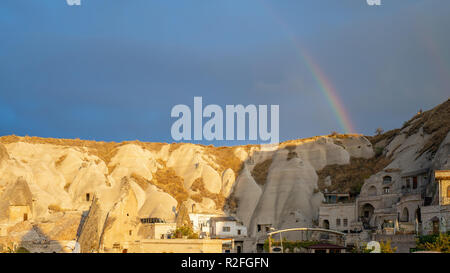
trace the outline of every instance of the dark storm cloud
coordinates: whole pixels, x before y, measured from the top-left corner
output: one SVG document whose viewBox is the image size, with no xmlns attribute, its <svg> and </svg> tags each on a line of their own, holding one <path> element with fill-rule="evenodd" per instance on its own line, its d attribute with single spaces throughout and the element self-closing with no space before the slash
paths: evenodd
<svg viewBox="0 0 450 273">
<path fill-rule="evenodd" d="M 68 7 L 64 1 L 39 1 L 7 0 L 2 3 L 0 21 L 0 134 L 9 134 L 113 140 L 138 139 L 146 141 L 170 141 L 170 109 L 176 104 L 192 105 L 194 96 L 203 96 L 204 104 L 280 104 L 280 135 L 282 140 L 342 131 L 334 114 L 291 38 L 295 37 L 321 67 L 340 95 L 359 132 L 371 134 L 377 126 L 389 129 L 399 126 L 419 108 L 430 108 L 448 98 L 449 90 L 450 38 L 446 34 L 450 25 L 448 1 L 398 1 L 386 3 L 380 8 L 368 7 L 364 1 L 324 1 L 328 5 L 319 5 L 314 1 L 244 1 L 202 1 L 177 5 L 163 1 L 82 1 L 82 7 Z"/>
</svg>

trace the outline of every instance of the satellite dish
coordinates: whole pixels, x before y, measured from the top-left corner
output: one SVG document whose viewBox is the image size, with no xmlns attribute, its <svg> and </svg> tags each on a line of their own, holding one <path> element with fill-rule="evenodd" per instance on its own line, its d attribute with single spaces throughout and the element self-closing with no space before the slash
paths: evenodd
<svg viewBox="0 0 450 273">
<path fill-rule="evenodd" d="M 381 253 L 381 248 L 379 242 L 375 241 L 371 241 L 366 245 L 366 249 L 369 250 L 373 250 L 369 253 Z"/>
</svg>

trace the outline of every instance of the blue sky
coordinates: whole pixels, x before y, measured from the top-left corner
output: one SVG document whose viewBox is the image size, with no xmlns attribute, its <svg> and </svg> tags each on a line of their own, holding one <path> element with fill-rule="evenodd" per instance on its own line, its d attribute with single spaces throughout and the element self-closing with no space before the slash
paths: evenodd
<svg viewBox="0 0 450 273">
<path fill-rule="evenodd" d="M 82 0 L 82 6 L 68 6 L 65 0 L 1 0 L 0 8 L 0 135 L 14 134 L 47 137 L 91 139 L 109 141 L 131 140 L 172 142 L 170 128 L 174 121 L 169 114 L 175 104 L 193 105 L 193 96 L 202 96 L 204 104 L 280 104 L 280 140 L 327 134 L 333 131 L 343 132 L 336 117 L 298 50 L 297 41 L 321 68 L 338 93 L 358 132 L 372 135 L 377 127 L 388 129 L 398 128 L 420 108 L 426 110 L 450 98 L 450 0 L 382 0 L 382 7 L 369 7 L 364 0 L 285 0 L 281 1 L 237 0 L 154 1 L 150 0 Z M 240 143 L 219 142 L 215 145 L 231 145 Z"/>
</svg>

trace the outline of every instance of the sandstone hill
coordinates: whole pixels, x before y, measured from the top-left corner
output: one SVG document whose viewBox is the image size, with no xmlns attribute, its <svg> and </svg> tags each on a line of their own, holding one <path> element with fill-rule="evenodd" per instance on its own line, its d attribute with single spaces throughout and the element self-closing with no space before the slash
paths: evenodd
<svg viewBox="0 0 450 273">
<path fill-rule="evenodd" d="M 32 137 L 6 136 L 0 137 L 0 224 L 8 222 L 7 206 L 21 203 L 32 206 L 33 214 L 30 219 L 33 225 L 18 224 L 9 228 L 10 233 L 19 234 L 36 227 L 49 238 L 76 238 L 79 224 L 84 221 L 94 197 L 101 210 L 96 217 L 96 228 L 104 233 L 104 240 L 110 240 L 116 234 L 120 234 L 120 227 L 124 222 L 113 217 L 117 211 L 127 210 L 134 220 L 126 224 L 138 226 L 139 218 L 156 217 L 175 222 L 177 213 L 182 206 L 189 211 L 232 214 L 242 221 L 248 228 L 250 236 L 255 235 L 256 223 L 270 223 L 277 228 L 297 226 L 311 226 L 316 218 L 324 191 L 345 191 L 357 194 L 365 180 L 382 170 L 391 169 L 406 171 L 422 168 L 450 168 L 450 99 L 442 104 L 426 112 L 416 115 L 401 128 L 380 135 L 368 137 L 360 135 L 328 135 L 284 142 L 277 147 L 254 145 L 227 147 L 217 147 L 183 143 L 149 143 L 130 141 L 120 143 Z"/>
</svg>

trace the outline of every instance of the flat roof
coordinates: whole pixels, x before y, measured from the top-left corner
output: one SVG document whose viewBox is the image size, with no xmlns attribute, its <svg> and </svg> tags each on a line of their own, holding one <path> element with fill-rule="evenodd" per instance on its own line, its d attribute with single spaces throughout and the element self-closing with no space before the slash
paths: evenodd
<svg viewBox="0 0 450 273">
<path fill-rule="evenodd" d="M 404 177 L 412 176 L 421 174 L 426 173 L 429 171 L 429 168 L 422 168 L 424 169 L 420 169 L 412 171 L 401 173 L 401 176 Z"/>
<path fill-rule="evenodd" d="M 237 221 L 234 217 L 230 216 L 226 216 L 224 217 L 212 217 L 211 220 L 214 221 L 218 222 L 229 221 Z"/>
</svg>

